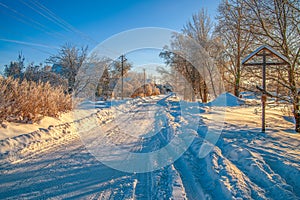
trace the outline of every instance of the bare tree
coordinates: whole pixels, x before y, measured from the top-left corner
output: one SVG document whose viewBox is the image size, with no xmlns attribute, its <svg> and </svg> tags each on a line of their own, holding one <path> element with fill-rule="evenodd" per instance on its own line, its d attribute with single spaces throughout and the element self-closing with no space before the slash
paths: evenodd
<svg viewBox="0 0 300 200">
<path fill-rule="evenodd" d="M 248 10 L 246 20 L 246 23 L 251 27 L 247 30 L 251 34 L 253 34 L 258 44 L 267 44 L 274 48 L 287 58 L 290 64 L 285 67 L 277 67 L 277 76 L 272 75 L 267 78 L 271 80 L 277 79 L 277 82 L 285 89 L 289 96 L 289 97 L 285 99 L 292 103 L 294 111 L 294 115 L 296 123 L 295 131 L 300 132 L 300 101 L 298 87 L 299 89 L 299 75 L 300 53 L 300 47 L 299 16 L 299 12 L 300 2 L 296 0 L 267 0 L 263 1 L 245 0 L 245 4 Z"/>
<path fill-rule="evenodd" d="M 7 77 L 20 78 L 22 76 L 22 72 L 25 67 L 24 63 L 25 59 L 24 55 L 21 53 L 19 53 L 17 61 L 11 61 L 9 65 L 5 65 L 4 71 L 4 75 Z"/>
<path fill-rule="evenodd" d="M 57 66 L 61 67 L 60 72 L 59 72 L 62 76 L 68 80 L 68 84 L 69 90 L 70 93 L 76 90 L 75 85 L 76 77 L 79 70 L 82 67 L 87 56 L 87 52 L 88 46 L 79 48 L 73 45 L 69 44 L 66 44 L 62 46 L 57 55 L 54 55 L 47 59 L 46 63 L 51 63 L 56 65 Z"/>
<path fill-rule="evenodd" d="M 56 87 L 60 87 L 64 89 L 65 90 L 67 90 L 68 86 L 68 85 L 67 81 L 58 74 L 55 73 L 45 69 L 42 64 L 37 65 L 32 62 L 26 68 L 23 74 L 22 79 L 22 80 L 26 79 L 28 81 L 33 81 L 37 83 L 41 83 L 40 82 L 44 83 L 49 82 L 51 86 Z"/>
<path fill-rule="evenodd" d="M 242 58 L 247 55 L 250 51 L 250 46 L 253 40 L 253 34 L 245 30 L 248 28 L 244 22 L 247 15 L 248 10 L 245 8 L 245 4 L 243 0 L 223 0 L 220 4 L 218 8 L 218 17 L 217 15 L 218 22 L 215 31 L 220 38 L 224 46 L 224 50 L 222 59 L 225 61 L 222 64 L 224 69 L 229 73 L 229 77 L 224 77 L 227 81 L 234 89 L 234 95 L 239 97 L 240 90 L 241 80 L 243 76 L 244 70 L 241 64 Z"/>
<path fill-rule="evenodd" d="M 211 46 L 212 35 L 213 25 L 210 18 L 205 9 L 201 9 L 197 14 L 192 15 L 192 20 L 188 21 L 186 25 L 184 26 L 182 30 L 183 34 L 188 36 L 192 38 L 196 41 L 207 51 L 209 51 L 209 50 L 212 45 Z"/>
<path fill-rule="evenodd" d="M 192 20 L 187 22 L 182 31 L 183 34 L 174 34 L 171 47 L 165 47 L 160 56 L 165 59 L 166 64 L 170 65 L 172 70 L 181 74 L 187 81 L 190 84 L 193 91 L 192 99 L 195 100 L 197 97 L 202 99 L 202 102 L 208 102 L 209 87 L 215 97 L 217 93 L 216 87 L 220 85 L 215 81 L 214 64 L 211 59 L 215 57 L 215 41 L 212 35 L 212 30 L 213 26 L 207 13 L 203 8 L 199 13 L 193 15 Z"/>
</svg>

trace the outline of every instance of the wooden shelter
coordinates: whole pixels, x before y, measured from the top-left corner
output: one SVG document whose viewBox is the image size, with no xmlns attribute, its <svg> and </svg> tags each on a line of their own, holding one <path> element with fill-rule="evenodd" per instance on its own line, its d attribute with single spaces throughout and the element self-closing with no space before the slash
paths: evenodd
<svg viewBox="0 0 300 200">
<path fill-rule="evenodd" d="M 290 65 L 288 59 L 284 56 L 269 46 L 267 45 L 262 45 L 254 51 L 247 56 L 247 57 L 242 60 L 242 65 L 247 66 L 262 66 L 262 88 L 260 89 L 262 92 L 261 100 L 262 102 L 262 132 L 265 132 L 265 106 L 267 97 L 266 84 L 266 66 L 275 65 L 277 66 L 282 65 Z"/>
</svg>

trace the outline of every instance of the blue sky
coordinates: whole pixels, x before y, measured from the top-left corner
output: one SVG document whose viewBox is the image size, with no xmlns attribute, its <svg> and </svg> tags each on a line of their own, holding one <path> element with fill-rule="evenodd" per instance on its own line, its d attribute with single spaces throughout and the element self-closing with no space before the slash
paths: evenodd
<svg viewBox="0 0 300 200">
<path fill-rule="evenodd" d="M 171 29 L 179 31 L 194 13 L 198 12 L 202 8 L 206 8 L 212 19 L 216 14 L 216 10 L 220 0 L 87 0 L 85 1 L 79 0 L 0 0 L 0 69 L 12 60 L 16 60 L 18 52 L 22 51 L 28 63 L 34 61 L 37 63 L 42 62 L 52 54 L 56 53 L 59 47 L 68 42 L 79 46 L 88 45 L 90 51 L 98 44 L 113 35 L 130 29 L 146 27 L 159 27 Z"/>
</svg>

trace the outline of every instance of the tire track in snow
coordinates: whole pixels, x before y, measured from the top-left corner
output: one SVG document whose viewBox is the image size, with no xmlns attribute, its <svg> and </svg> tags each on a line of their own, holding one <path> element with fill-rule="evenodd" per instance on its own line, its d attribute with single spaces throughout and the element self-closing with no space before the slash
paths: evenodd
<svg viewBox="0 0 300 200">
<path fill-rule="evenodd" d="M 280 135 L 275 133 L 274 135 L 268 135 L 266 134 L 254 137 L 252 143 L 244 145 L 249 149 L 254 152 L 258 153 L 262 157 L 264 161 L 270 168 L 278 177 L 280 179 L 287 185 L 286 188 L 292 192 L 300 199 L 300 160 L 297 152 L 299 152 L 299 146 L 296 144 L 300 142 L 299 138 L 292 137 L 288 135 Z M 295 140 L 294 144 L 288 140 Z M 295 162 L 296 159 L 299 162 Z M 265 144 L 260 144 L 263 142 Z"/>
<path fill-rule="evenodd" d="M 186 164 L 187 160 L 186 160 L 181 157 L 173 164 L 174 166 L 175 174 L 178 174 L 180 177 L 180 181 L 182 185 L 180 186 L 184 192 L 184 193 L 180 195 L 182 200 L 183 199 L 206 199 L 207 195 L 203 193 L 202 185 L 193 177 L 195 177 L 193 173 L 196 171 L 195 168 L 190 166 Z M 178 112 L 178 110 L 180 107 L 179 102 L 174 102 L 170 100 L 165 99 L 162 103 L 167 106 L 166 107 L 166 111 L 171 115 L 165 115 L 169 118 L 167 119 L 172 122 L 174 127 L 176 127 L 176 124 L 180 126 L 179 123 L 182 118 Z M 173 131 L 177 131 L 176 128 L 169 134 L 159 134 L 163 137 L 159 137 L 160 143 L 164 145 L 168 144 L 170 139 L 175 135 L 173 134 L 179 134 L 181 133 L 176 133 Z M 171 127 L 168 122 L 166 126 L 170 128 L 165 131 L 171 131 Z"/>
<path fill-rule="evenodd" d="M 135 195 L 136 199 L 172 199 L 173 189 L 175 180 L 175 176 L 176 172 L 170 167 L 172 166 L 167 166 L 163 168 L 152 172 L 141 173 L 137 174 L 137 182 L 136 193 Z M 141 140 L 141 144 L 137 145 L 137 147 L 132 149 L 135 152 L 141 152 L 139 153 L 155 151 L 159 149 L 166 145 L 170 139 L 169 131 L 168 127 L 169 127 L 168 121 L 163 120 L 167 118 L 160 116 L 165 115 L 163 111 L 159 110 L 155 115 L 155 123 L 154 127 L 159 127 L 161 128 L 158 133 L 151 137 L 147 137 Z M 177 178 L 177 186 L 182 182 Z M 177 194 L 178 199 L 180 199 L 182 195 Z M 162 159 L 158 157 L 159 158 L 151 158 L 154 159 Z"/>
<path fill-rule="evenodd" d="M 299 166 L 292 164 L 293 163 L 287 160 L 288 159 L 282 160 L 285 158 L 281 158 L 278 154 L 270 153 L 268 150 L 260 148 L 256 148 L 249 146 L 247 147 L 250 149 L 258 155 L 259 154 L 264 163 L 268 166 L 269 170 L 274 174 L 274 178 L 279 181 L 278 185 L 279 184 L 283 185 L 285 189 L 292 192 L 300 199 L 300 171 Z"/>
<path fill-rule="evenodd" d="M 177 164 L 177 170 L 182 173 L 182 178 L 184 181 L 185 177 L 191 177 L 186 182 L 185 186 L 188 187 L 192 179 L 193 180 L 191 185 L 198 184 L 196 189 L 192 190 L 188 193 L 188 188 L 186 188 L 188 197 L 195 199 L 201 198 L 216 199 L 222 198 L 223 199 L 229 199 L 236 198 L 251 199 L 253 198 L 258 199 L 262 199 L 265 197 L 259 193 L 260 189 L 256 185 L 252 183 L 246 175 L 241 172 L 238 168 L 222 155 L 221 150 L 216 147 L 213 150 L 209 155 L 202 159 L 198 158 L 198 154 L 200 147 L 204 143 L 205 133 L 206 132 L 200 129 L 195 135 L 197 135 L 193 143 L 188 150 L 179 160 L 175 162 L 175 167 Z M 203 188 L 201 192 L 198 191 L 198 195 L 193 195 L 199 188 Z M 206 130 L 205 125 L 201 124 L 201 119 L 199 124 Z M 183 170 L 179 169 L 183 168 Z"/>
<path fill-rule="evenodd" d="M 248 134 L 237 126 L 231 133 L 226 128 L 216 147 L 204 158 L 198 158 L 199 147 L 204 143 L 205 131 L 195 130 L 196 139 L 187 151 L 173 164 L 149 173 L 134 173 L 130 174 L 117 171 L 110 168 L 97 161 L 87 150 L 78 137 L 74 138 L 68 136 L 60 139 L 56 143 L 52 143 L 42 151 L 38 151 L 39 148 L 27 149 L 23 153 L 29 156 L 20 162 L 14 163 L 9 163 L 1 169 L 0 196 L 4 198 L 59 198 L 69 199 L 73 198 L 96 199 L 201 199 L 276 199 L 280 198 L 289 199 L 295 199 L 299 198 L 298 192 L 299 188 L 297 174 L 299 170 L 297 163 L 293 163 L 296 154 L 284 156 L 286 152 L 283 146 L 276 150 L 271 147 L 257 146 L 251 141 L 264 141 L 270 139 L 263 136 L 255 137 L 255 133 Z M 128 116 L 119 122 L 120 126 L 113 126 L 114 121 L 109 122 L 101 127 L 106 140 L 129 148 L 133 152 L 149 152 L 165 146 L 175 134 L 177 125 L 181 125 L 181 121 L 190 119 L 180 119 L 178 102 L 167 99 L 164 106 L 167 111 L 157 113 L 165 117 L 158 116 L 150 126 L 158 126 L 163 127 L 154 138 L 141 137 L 134 140 L 125 134 L 121 134 L 122 126 L 128 125 L 130 121 L 144 126 L 145 121 L 138 119 L 143 116 L 142 110 L 145 104 L 153 105 L 156 101 L 146 101 L 138 105 L 130 105 L 131 112 L 123 114 Z M 163 159 L 159 157 L 154 159 Z"/>
<path fill-rule="evenodd" d="M 63 191 L 67 192 L 64 186 L 73 177 L 71 173 L 69 178 L 59 172 L 60 170 L 66 170 L 65 166 L 71 167 L 70 171 L 73 172 L 73 166 L 77 168 L 82 168 L 83 163 L 78 163 L 74 166 L 72 162 L 75 161 L 72 157 L 78 157 L 83 160 L 87 159 L 92 161 L 91 165 L 99 165 L 93 156 L 89 154 L 79 138 L 77 134 L 67 134 L 55 140 L 55 142 L 48 143 L 40 148 L 30 148 L 33 146 L 26 147 L 22 150 L 26 155 L 20 162 L 8 163 L 5 171 L 9 172 L 9 174 L 3 174 L 0 176 L 4 179 L 0 182 L 1 185 L 5 184 L 5 188 L 11 188 L 8 190 L 0 190 L 0 196 L 7 197 L 17 195 L 22 195 L 24 198 L 37 195 L 43 197 L 51 197 L 51 192 L 56 191 L 63 196 L 73 196 L 73 194 L 69 195 L 63 195 Z M 7 183 L 2 181 L 7 177 L 12 177 L 6 181 L 16 180 L 15 185 L 7 185 Z M 86 184 L 81 184 L 79 178 L 78 180 L 74 179 L 75 186 L 79 184 L 84 187 L 88 188 L 90 183 Z M 41 192 L 41 187 L 54 187 L 53 191 L 45 191 Z M 13 175 L 27 169 L 28 171 L 21 177 Z M 98 181 L 91 178 L 92 182 L 97 183 Z M 46 180 L 49 180 L 49 183 L 42 183 Z M 68 190 L 74 186 L 67 186 Z M 76 193 L 81 193 L 82 188 Z M 81 173 L 87 173 L 83 169 Z M 27 187 L 27 185 L 34 185 L 34 187 L 31 186 Z M 89 166 L 83 166 L 89 169 Z M 50 172 L 46 170 L 50 168 Z"/>
<path fill-rule="evenodd" d="M 240 145 L 244 144 L 241 140 L 240 142 L 229 142 L 222 139 L 218 146 L 222 148 L 224 152 L 225 157 L 226 157 L 239 169 L 248 177 L 253 184 L 257 186 L 263 191 L 263 195 L 267 198 L 284 199 L 295 199 L 296 197 L 292 191 L 292 187 L 286 183 L 286 182 L 280 175 L 273 171 L 269 164 L 265 160 L 262 155 L 257 152 L 255 148 L 252 148 L 245 144 L 245 148 Z M 226 137 L 226 130 L 224 134 L 224 137 Z M 234 138 L 238 138 L 237 141 L 239 140 L 238 135 Z M 243 140 L 245 136 L 243 136 L 242 140 Z"/>
<path fill-rule="evenodd" d="M 143 111 L 146 107 L 149 109 L 156 106 L 153 102 L 147 102 L 147 101 L 131 109 L 132 112 L 124 112 L 119 116 L 119 120 L 110 122 L 107 127 L 102 130 L 105 136 L 100 140 L 106 144 L 119 144 L 123 146 L 127 146 L 131 148 L 130 152 L 140 152 L 158 149 L 162 147 L 165 143 L 161 142 L 163 138 L 169 137 L 167 129 L 168 125 L 163 123 L 165 128 L 162 128 L 159 133 L 155 134 L 156 138 L 154 140 L 152 137 L 140 138 L 133 138 L 132 136 L 122 133 L 122 128 L 119 127 L 126 124 L 131 128 L 131 124 L 135 124 L 136 127 L 139 127 L 140 119 L 144 117 Z M 136 180 L 136 186 L 134 190 L 135 194 L 133 196 L 137 199 L 160 199 L 162 198 L 167 199 L 172 197 L 173 185 L 169 182 L 173 183 L 174 173 L 170 173 L 170 167 L 166 167 L 157 171 L 146 173 L 139 173 L 135 175 L 133 179 Z M 156 119 L 155 123 L 160 123 L 161 118 L 154 118 Z M 177 176 L 177 187 L 180 182 Z M 130 160 L 130 157 L 127 157 L 126 160 Z"/>
</svg>

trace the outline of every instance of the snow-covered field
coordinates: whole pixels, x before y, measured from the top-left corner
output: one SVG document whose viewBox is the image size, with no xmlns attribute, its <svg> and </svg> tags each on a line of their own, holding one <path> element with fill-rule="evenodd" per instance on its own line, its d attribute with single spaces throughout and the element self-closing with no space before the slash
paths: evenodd
<svg viewBox="0 0 300 200">
<path fill-rule="evenodd" d="M 300 199 L 300 134 L 293 132 L 293 124 L 283 118 L 280 108 L 274 107 L 267 109 L 267 133 L 260 133 L 260 106 L 212 107 L 183 102 L 174 97 L 159 96 L 151 98 L 130 100 L 115 104 L 110 108 L 92 109 L 81 119 L 82 115 L 80 111 L 74 114 L 75 121 L 40 129 L 31 133 L 20 135 L 9 133 L 2 134 L 0 129 L 1 140 L 0 145 L 0 199 L 43 199 L 47 198 L 62 199 L 190 199 Z M 215 141 L 209 138 L 213 131 L 220 131 L 215 146 L 206 141 Z M 170 148 L 158 154 L 153 154 L 168 146 L 173 141 L 181 141 L 185 144 L 174 143 Z M 204 157 L 202 150 L 203 146 L 207 146 L 211 151 Z M 141 161 L 139 155 L 147 155 L 152 152 Z M 181 136 L 189 132 L 187 139 Z M 234 100 L 230 97 L 232 106 Z M 180 150 L 185 150 L 181 155 Z M 189 148 L 184 149 L 185 145 Z"/>
</svg>

